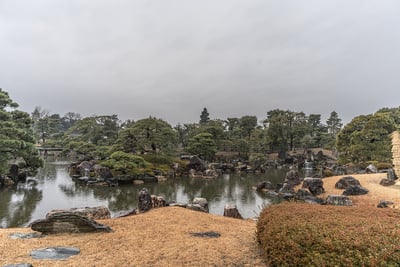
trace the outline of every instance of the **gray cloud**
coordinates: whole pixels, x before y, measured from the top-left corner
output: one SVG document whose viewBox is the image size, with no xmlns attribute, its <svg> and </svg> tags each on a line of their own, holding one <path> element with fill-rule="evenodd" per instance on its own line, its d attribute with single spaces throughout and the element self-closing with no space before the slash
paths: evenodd
<svg viewBox="0 0 400 267">
<path fill-rule="evenodd" d="M 256 114 L 261 121 L 269 110 L 278 108 L 322 114 L 325 118 L 335 109 L 346 122 L 356 115 L 371 113 L 382 107 L 399 107 L 399 100 L 400 30 L 400 2 L 393 0 L 337 0 L 333 1 L 307 0 L 194 1 L 174 0 L 143 1 L 67 0 L 55 1 L 1 0 L 0 5 L 0 84 L 25 111 L 31 112 L 35 106 L 41 106 L 55 113 L 78 112 L 85 116 L 95 114 L 118 114 L 121 119 L 139 119 L 150 115 L 162 118 L 172 123 L 198 121 L 202 108 L 207 107 L 212 118 L 222 118 Z"/>
</svg>

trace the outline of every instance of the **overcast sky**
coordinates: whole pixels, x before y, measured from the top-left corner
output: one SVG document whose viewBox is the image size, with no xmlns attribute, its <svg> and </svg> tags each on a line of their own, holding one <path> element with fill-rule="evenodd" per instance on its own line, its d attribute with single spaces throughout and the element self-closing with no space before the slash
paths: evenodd
<svg viewBox="0 0 400 267">
<path fill-rule="evenodd" d="M 199 121 L 203 107 L 207 108 L 212 119 L 256 115 L 261 122 L 268 111 L 277 108 L 321 114 L 324 122 L 334 109 L 346 123 L 358 115 L 372 113 L 382 107 L 399 107 L 400 100 L 400 0 L 200 0 L 34 0 L 0 0 L 0 85 L 23 110 L 31 113 L 36 105 L 62 116 L 68 111 L 77 112 L 84 116 L 117 114 L 121 120 L 146 118 L 151 115 L 165 120 L 173 124 Z"/>
</svg>

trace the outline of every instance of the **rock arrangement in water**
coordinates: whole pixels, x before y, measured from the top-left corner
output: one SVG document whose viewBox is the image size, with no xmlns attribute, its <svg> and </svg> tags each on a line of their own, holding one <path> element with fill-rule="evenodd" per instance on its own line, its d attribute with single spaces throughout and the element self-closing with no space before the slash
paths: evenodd
<svg viewBox="0 0 400 267">
<path fill-rule="evenodd" d="M 120 184 L 133 184 L 138 182 L 143 183 L 152 182 L 150 183 L 158 182 L 157 176 L 145 173 L 146 174 L 128 175 L 124 174 L 114 176 L 109 168 L 104 166 L 99 165 L 94 161 L 83 161 L 81 162 L 74 162 L 70 164 L 69 169 L 69 175 L 78 181 L 90 186 L 117 186 Z"/>
</svg>

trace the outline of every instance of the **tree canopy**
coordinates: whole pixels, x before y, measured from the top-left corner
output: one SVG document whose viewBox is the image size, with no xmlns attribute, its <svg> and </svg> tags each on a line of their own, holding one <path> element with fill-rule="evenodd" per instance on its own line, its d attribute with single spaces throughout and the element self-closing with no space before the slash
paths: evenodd
<svg viewBox="0 0 400 267">
<path fill-rule="evenodd" d="M 392 118 L 386 113 L 377 113 L 373 115 L 361 115 L 356 117 L 339 132 L 337 139 L 337 148 L 339 153 L 339 162 L 343 164 L 351 162 L 360 163 L 365 163 L 373 161 L 384 162 L 391 162 L 391 133 L 397 128 Z"/>
<path fill-rule="evenodd" d="M 42 163 L 35 149 L 35 141 L 31 127 L 32 121 L 28 113 L 17 110 L 18 104 L 12 101 L 8 93 L 4 91 L 0 87 L 0 175 L 5 174 L 8 170 L 8 162 L 12 159 L 23 159 L 27 167 L 32 171 L 36 170 Z"/>
<path fill-rule="evenodd" d="M 209 118 L 209 114 L 207 110 L 208 109 L 204 107 L 202 113 L 201 111 L 200 120 L 200 124 L 204 124 L 208 122 L 210 120 Z"/>
<path fill-rule="evenodd" d="M 127 128 L 121 130 L 119 137 L 117 141 L 117 146 L 126 152 L 130 153 L 134 152 L 143 153 L 147 151 L 160 152 L 160 151 L 167 152 L 172 149 L 176 145 L 177 139 L 177 134 L 173 129 L 170 124 L 161 119 L 159 119 L 152 117 L 148 117 L 150 118 L 143 119 L 133 123 Z"/>
</svg>

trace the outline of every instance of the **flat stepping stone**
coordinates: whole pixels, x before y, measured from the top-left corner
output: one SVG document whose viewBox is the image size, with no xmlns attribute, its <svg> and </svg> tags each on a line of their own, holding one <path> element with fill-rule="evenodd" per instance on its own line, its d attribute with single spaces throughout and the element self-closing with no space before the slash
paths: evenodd
<svg viewBox="0 0 400 267">
<path fill-rule="evenodd" d="M 9 238 L 14 239 L 27 239 L 40 238 L 43 236 L 40 234 L 35 232 L 33 233 L 14 233 L 9 235 Z"/>
<path fill-rule="evenodd" d="M 213 238 L 217 238 L 221 236 L 219 233 L 213 231 L 210 231 L 206 232 L 195 232 L 191 233 L 192 236 L 199 237 Z"/>
<path fill-rule="evenodd" d="M 21 264 L 15 264 L 5 265 L 2 267 L 33 267 L 33 265 L 29 263 L 19 263 Z"/>
<path fill-rule="evenodd" d="M 34 259 L 52 259 L 56 260 L 61 259 L 65 259 L 78 254 L 80 253 L 80 249 L 79 248 L 71 247 L 48 247 L 50 248 L 46 248 L 35 250 L 33 250 L 30 254 L 30 256 Z"/>
</svg>

